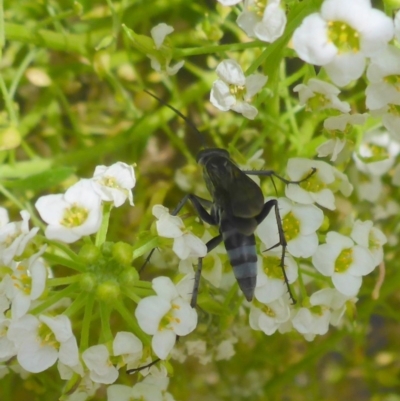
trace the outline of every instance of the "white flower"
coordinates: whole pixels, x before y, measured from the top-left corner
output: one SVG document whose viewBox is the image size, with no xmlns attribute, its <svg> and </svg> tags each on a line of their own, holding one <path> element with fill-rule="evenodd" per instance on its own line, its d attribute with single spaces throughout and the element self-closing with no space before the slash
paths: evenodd
<svg viewBox="0 0 400 401">
<path fill-rule="evenodd" d="M 398 12 L 395 14 L 394 22 L 395 36 L 398 42 L 399 41 L 400 43 L 400 11 L 396 11 Z"/>
<path fill-rule="evenodd" d="M 303 334 L 304 338 L 309 341 L 312 341 L 316 335 L 322 335 L 326 334 L 329 328 L 329 324 L 331 316 L 329 308 L 317 306 L 309 308 L 301 307 L 292 319 L 292 325 L 299 333 Z"/>
<path fill-rule="evenodd" d="M 45 289 L 47 274 L 47 269 L 40 257 L 46 249 L 46 245 L 41 248 L 39 252 L 33 255 L 27 260 L 16 263 L 11 274 L 6 276 L 4 279 L 7 284 L 8 282 L 7 296 L 11 302 L 11 314 L 13 319 L 18 319 L 27 313 L 31 305 L 31 302 L 37 299 L 41 296 Z"/>
<path fill-rule="evenodd" d="M 358 198 L 361 200 L 366 200 L 373 203 L 377 201 L 382 194 L 383 188 L 380 176 L 370 175 L 371 174 L 366 174 L 358 181 L 356 187 Z"/>
<path fill-rule="evenodd" d="M 113 356 L 122 356 L 123 362 L 128 365 L 127 369 L 137 368 L 143 354 L 143 345 L 141 341 L 132 333 L 128 332 L 118 332 L 115 337 L 113 344 Z"/>
<path fill-rule="evenodd" d="M 83 179 L 72 186 L 63 194 L 49 195 L 41 197 L 36 202 L 35 206 L 42 218 L 48 225 L 45 231 L 46 238 L 54 239 L 69 243 L 75 242 L 83 236 L 89 235 L 97 232 L 100 227 L 102 218 L 101 207 L 101 198 L 93 189 L 92 181 L 88 179 Z"/>
<path fill-rule="evenodd" d="M 173 250 L 180 259 L 186 259 L 190 257 L 204 257 L 207 253 L 207 247 L 200 239 L 191 233 L 187 232 L 181 218 L 177 216 L 173 216 L 169 214 L 168 209 L 161 205 L 154 205 L 152 211 L 153 214 L 158 220 L 156 224 L 158 235 L 162 237 L 174 239 Z"/>
<path fill-rule="evenodd" d="M 290 308 L 286 301 L 282 297 L 276 300 L 265 305 L 258 305 L 252 304 L 250 311 L 249 320 L 251 328 L 255 330 L 262 330 L 265 334 L 270 335 L 274 334 L 283 323 L 287 322 L 290 318 Z"/>
<path fill-rule="evenodd" d="M 349 297 L 355 296 L 358 292 L 362 283 L 362 276 L 366 275 L 372 272 L 375 266 L 374 260 L 369 250 L 363 246 L 355 245 L 352 239 L 335 232 L 329 232 L 326 237 L 326 243 L 319 246 L 312 258 L 313 264 L 318 271 L 325 276 L 331 277 L 335 288 L 343 294 Z"/>
<path fill-rule="evenodd" d="M 263 3 L 252 0 L 245 0 L 244 10 L 237 19 L 238 24 L 246 33 L 249 37 L 256 38 L 263 41 L 271 43 L 277 39 L 283 34 L 287 21 L 285 12 L 280 5 L 280 0 L 268 0 L 266 5 Z"/>
<path fill-rule="evenodd" d="M 224 340 L 220 343 L 218 345 L 216 348 L 215 360 L 217 361 L 222 360 L 228 360 L 232 358 L 235 354 L 235 350 L 233 344 L 237 342 L 236 338 L 231 337 L 230 339 Z"/>
<path fill-rule="evenodd" d="M 383 125 L 388 131 L 396 141 L 400 142 L 400 116 L 398 112 L 396 107 L 387 107 L 383 112 L 382 119 L 382 123 Z"/>
<path fill-rule="evenodd" d="M 0 361 L 7 361 L 11 358 L 15 356 L 17 353 L 17 349 L 15 345 L 7 336 L 8 329 L 10 324 L 11 320 L 3 317 L 0 317 Z"/>
<path fill-rule="evenodd" d="M 357 244 L 369 249 L 373 258 L 375 266 L 379 265 L 383 260 L 383 246 L 387 241 L 386 237 L 380 229 L 373 227 L 373 222 L 369 220 L 362 222 L 364 221 L 357 220 L 354 224 L 353 229 L 351 233 L 351 237 Z"/>
<path fill-rule="evenodd" d="M 399 91 L 400 87 L 398 80 L 396 78 L 400 73 L 400 50 L 394 46 L 387 46 L 375 57 L 371 61 L 367 70 L 367 77 L 370 82 L 366 90 L 366 105 L 371 110 L 378 110 L 390 104 L 400 105 L 400 95 Z"/>
<path fill-rule="evenodd" d="M 384 174 L 390 170 L 394 164 L 397 156 L 400 152 L 400 144 L 392 139 L 388 133 L 374 130 L 365 134 L 357 152 L 353 153 L 353 158 L 355 161 L 357 168 L 362 172 L 368 174 L 380 176 Z"/>
<path fill-rule="evenodd" d="M 156 49 L 160 49 L 167 35 L 168 35 L 174 31 L 174 28 L 164 23 L 160 23 L 151 29 L 151 35 L 154 41 Z"/>
<path fill-rule="evenodd" d="M 198 341 L 187 341 L 185 342 L 185 346 L 187 350 L 187 355 L 197 358 L 200 364 L 205 365 L 211 362 L 212 358 L 212 355 L 209 351 L 207 354 L 207 344 L 205 341 L 201 340 L 196 340 Z"/>
<path fill-rule="evenodd" d="M 0 228 L 9 223 L 9 217 L 7 209 L 0 207 Z"/>
<path fill-rule="evenodd" d="M 346 304 L 349 300 L 354 303 L 358 300 L 357 299 L 348 297 L 344 295 L 340 292 L 335 289 L 331 288 L 324 288 L 312 294 L 310 298 L 310 304 L 314 306 L 317 305 L 322 305 L 329 308 L 331 310 L 330 319 L 330 324 L 334 326 L 338 326 L 346 310 Z"/>
<path fill-rule="evenodd" d="M 360 77 L 365 69 L 365 58 L 379 53 L 393 36 L 394 31 L 393 20 L 380 11 L 372 8 L 369 0 L 325 0 L 319 13 L 315 13 L 306 17 L 299 28 L 294 32 L 293 41 L 294 48 L 301 59 L 312 64 L 324 66 L 329 76 L 336 85 L 343 86 Z"/>
<path fill-rule="evenodd" d="M 26 210 L 20 212 L 23 221 L 8 223 L 0 227 L 0 262 L 7 266 L 11 264 L 12 260 L 17 256 L 21 256 L 30 240 L 35 236 L 39 229 L 37 228 L 33 228 L 29 231 L 29 223 L 30 215 Z"/>
<path fill-rule="evenodd" d="M 160 51 L 159 58 L 153 55 L 147 54 L 151 61 L 152 68 L 158 72 L 162 72 L 166 71 L 167 75 L 175 75 L 184 64 L 184 61 L 181 61 L 172 66 L 170 64 L 171 59 L 170 55 L 163 54 L 162 49 L 166 36 L 174 31 L 174 28 L 164 23 L 160 23 L 151 29 L 151 35 L 154 40 L 155 48 Z"/>
<path fill-rule="evenodd" d="M 97 166 L 94 173 L 93 179 L 94 189 L 100 196 L 103 201 L 112 202 L 116 208 L 117 207 L 121 206 L 128 197 L 130 203 L 133 207 L 133 198 L 131 190 L 135 185 L 136 182 L 133 167 L 121 162 L 118 162 L 108 167 L 106 166 Z"/>
<path fill-rule="evenodd" d="M 183 336 L 188 334 L 193 331 L 197 324 L 197 313 L 184 298 L 180 296 L 176 288 L 172 282 L 168 277 L 157 277 L 153 282 L 153 288 L 157 295 L 148 297 L 141 300 L 136 309 L 135 314 L 139 325 L 145 333 L 153 335 L 152 342 L 152 347 L 155 354 L 161 359 L 166 359 L 175 344 L 176 336 Z"/>
<path fill-rule="evenodd" d="M 361 114 L 356 113 L 352 114 L 345 113 L 340 115 L 336 116 L 329 117 L 324 120 L 324 128 L 329 131 L 337 131 L 344 132 L 348 130 L 348 126 L 357 125 L 363 125 L 368 117 L 367 113 Z M 318 157 L 325 157 L 331 155 L 330 161 L 336 161 L 339 155 L 344 148 L 347 142 L 343 134 L 339 134 L 340 137 L 336 136 L 336 132 L 332 133 L 333 137 L 326 142 L 320 145 L 316 150 L 318 153 Z"/>
<path fill-rule="evenodd" d="M 313 205 L 296 204 L 286 198 L 278 198 L 280 216 L 282 220 L 282 225 L 287 243 L 287 249 L 290 254 L 296 257 L 301 257 L 306 258 L 311 256 L 316 250 L 318 246 L 318 239 L 316 231 L 322 224 L 324 216 L 322 210 Z M 274 213 L 270 212 L 266 218 L 261 222 L 257 228 L 257 234 L 268 249 L 279 243 L 279 235 L 276 222 L 276 217 Z"/>
<path fill-rule="evenodd" d="M 335 182 L 335 173 L 333 167 L 324 162 L 300 158 L 292 158 L 288 160 L 287 169 L 287 174 L 290 180 L 296 181 L 304 179 L 311 172 L 311 168 L 316 168 L 316 172 L 304 182 L 300 184 L 290 184 L 286 186 L 285 193 L 288 198 L 296 202 L 304 204 L 311 204 L 315 202 L 322 206 L 331 210 L 335 210 L 334 197 L 329 185 Z"/>
<path fill-rule="evenodd" d="M 214 106 L 223 111 L 233 110 L 241 114 L 248 119 L 254 119 L 258 112 L 256 108 L 248 103 L 255 94 L 259 92 L 266 83 L 268 78 L 261 74 L 252 74 L 246 78 L 240 66 L 235 60 L 228 59 L 221 62 L 217 67 L 216 72 L 220 79 L 214 81 L 210 96 L 210 101 Z"/>
<path fill-rule="evenodd" d="M 280 298 L 286 294 L 288 290 L 284 278 L 281 265 L 280 267 L 282 252 L 280 247 L 267 252 L 262 252 L 262 258 L 258 258 L 258 262 L 257 266 L 258 270 L 257 275 L 257 281 L 254 296 L 260 303 L 268 304 Z M 285 271 L 289 284 L 290 284 L 296 281 L 298 277 L 298 267 L 295 261 L 291 255 L 287 254 L 285 257 Z"/>
<path fill-rule="evenodd" d="M 340 90 L 333 85 L 315 78 L 311 78 L 306 84 L 300 84 L 294 87 L 294 91 L 299 93 L 299 100 L 301 105 L 306 105 L 306 109 L 311 111 L 312 110 L 336 109 L 344 113 L 350 112 L 350 105 L 346 102 L 340 101 L 338 97 Z"/>
<path fill-rule="evenodd" d="M 146 376 L 144 380 L 131 387 L 123 385 L 112 385 L 107 388 L 107 401 L 129 401 L 133 400 L 150 401 L 174 401 L 173 397 L 166 391 L 169 383 L 169 379 L 165 368 L 158 369 L 153 365 L 150 370 L 150 374 Z"/>
<path fill-rule="evenodd" d="M 353 114 L 346 113 L 336 116 L 328 117 L 324 122 L 324 128 L 328 130 L 334 130 L 345 131 L 348 125 L 363 125 L 365 122 L 368 116 L 366 113 L 362 114 L 357 113 Z"/>
<path fill-rule="evenodd" d="M 151 66 L 155 71 L 160 72 L 164 72 L 164 71 L 170 76 L 174 75 L 182 68 L 184 64 L 184 60 L 178 61 L 175 65 L 171 66 L 170 64 L 164 64 L 166 65 L 161 64 L 159 60 L 153 56 L 152 55 L 148 55 L 146 56 L 150 58 Z"/>
<path fill-rule="evenodd" d="M 110 356 L 108 349 L 105 345 L 101 344 L 90 347 L 83 352 L 82 358 L 90 372 L 90 378 L 93 382 L 98 383 L 109 384 L 114 383 L 117 379 L 119 374 L 117 369 L 114 367 L 109 358 Z"/>
<path fill-rule="evenodd" d="M 330 161 L 336 161 L 338 156 L 340 153 L 344 148 L 346 144 L 346 140 L 342 140 L 338 138 L 332 138 L 334 139 L 330 139 L 326 142 L 325 142 L 316 148 L 317 154 L 318 152 L 318 157 L 325 157 L 331 155 Z"/>
<path fill-rule="evenodd" d="M 232 6 L 237 4 L 242 0 L 218 0 L 218 2 L 224 6 Z"/>
<path fill-rule="evenodd" d="M 349 197 L 351 194 L 353 190 L 353 186 L 349 181 L 349 180 L 348 176 L 340 171 L 336 168 L 332 167 L 335 179 L 335 182 L 332 184 L 331 189 L 335 192 L 340 191 L 345 197 Z"/>
<path fill-rule="evenodd" d="M 53 317 L 42 315 L 38 318 L 32 315 L 25 315 L 17 320 L 13 320 L 10 324 L 7 335 L 8 339 L 13 342 L 17 349 L 17 357 L 18 361 L 23 368 L 28 371 L 34 373 L 42 372 L 54 364 L 58 359 L 64 364 L 71 367 L 79 364 L 79 354 L 76 339 L 72 331 L 70 321 L 65 315 L 60 315 Z"/>
</svg>

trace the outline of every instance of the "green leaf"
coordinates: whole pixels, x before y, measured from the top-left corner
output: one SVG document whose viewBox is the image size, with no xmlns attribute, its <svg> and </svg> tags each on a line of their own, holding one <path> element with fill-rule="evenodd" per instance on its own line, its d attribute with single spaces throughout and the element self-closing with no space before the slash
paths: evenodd
<svg viewBox="0 0 400 401">
<path fill-rule="evenodd" d="M 13 181 L 6 181 L 4 184 L 6 187 L 16 189 L 33 190 L 37 191 L 49 188 L 58 184 L 65 180 L 74 173 L 75 169 L 70 167 L 56 167 L 40 173 L 21 179 Z"/>
</svg>

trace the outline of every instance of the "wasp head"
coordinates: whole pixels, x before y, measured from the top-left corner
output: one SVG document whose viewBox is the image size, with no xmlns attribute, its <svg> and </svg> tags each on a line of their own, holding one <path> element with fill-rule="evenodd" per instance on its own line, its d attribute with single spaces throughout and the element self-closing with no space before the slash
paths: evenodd
<svg viewBox="0 0 400 401">
<path fill-rule="evenodd" d="M 230 159 L 230 156 L 228 151 L 224 149 L 218 148 L 209 148 L 200 151 L 197 156 L 197 163 L 203 166 L 207 165 L 208 162 L 212 159 L 216 157 L 219 158 L 223 158 Z"/>
</svg>

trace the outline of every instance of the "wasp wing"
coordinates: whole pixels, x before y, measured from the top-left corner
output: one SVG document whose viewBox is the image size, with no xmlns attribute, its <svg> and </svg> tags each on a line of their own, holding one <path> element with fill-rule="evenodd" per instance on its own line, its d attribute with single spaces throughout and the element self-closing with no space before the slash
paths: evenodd
<svg viewBox="0 0 400 401">
<path fill-rule="evenodd" d="M 225 160 L 223 167 L 219 168 L 207 169 L 207 175 L 206 179 L 209 188 L 212 193 L 215 202 L 221 206 L 227 213 L 237 217 L 246 218 L 252 218 L 258 215 L 262 210 L 264 203 L 264 198 L 260 187 L 250 178 L 245 174 L 234 164 L 229 160 Z"/>
</svg>

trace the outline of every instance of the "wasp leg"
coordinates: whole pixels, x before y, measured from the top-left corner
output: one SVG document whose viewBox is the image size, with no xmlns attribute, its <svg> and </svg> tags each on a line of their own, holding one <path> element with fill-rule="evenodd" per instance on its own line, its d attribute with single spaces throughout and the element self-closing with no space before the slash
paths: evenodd
<svg viewBox="0 0 400 401">
<path fill-rule="evenodd" d="M 299 184 L 306 181 L 313 175 L 316 173 L 317 169 L 313 167 L 312 169 L 311 167 L 311 172 L 304 178 L 300 180 L 296 181 L 287 180 L 276 173 L 272 170 L 257 170 L 251 171 L 253 170 L 247 171 L 241 171 L 247 175 L 266 176 L 272 177 L 276 177 L 287 185 L 292 184 Z"/>
<path fill-rule="evenodd" d="M 273 249 L 279 246 L 282 246 L 282 253 L 280 262 L 280 266 L 282 269 L 284 280 L 286 284 L 290 298 L 293 304 L 297 303 L 292 294 L 289 284 L 288 279 L 286 274 L 284 261 L 287 244 L 285 237 L 281 219 L 279 211 L 278 202 L 275 198 L 266 202 L 260 214 L 257 216 L 255 218 L 258 224 L 259 224 L 267 217 L 273 206 L 275 210 L 275 214 L 278 230 L 279 242 L 268 249 L 269 250 Z"/>
<path fill-rule="evenodd" d="M 189 199 L 196 210 L 202 220 L 211 225 L 217 225 L 217 222 L 205 208 L 211 208 L 212 202 L 203 198 L 197 196 L 192 194 L 187 194 L 179 203 L 176 208 L 172 211 L 171 215 L 176 216 L 186 203 Z"/>
<path fill-rule="evenodd" d="M 192 308 L 195 308 L 197 303 L 197 298 L 199 287 L 202 268 L 202 262 L 203 258 L 199 258 L 198 261 L 198 265 L 195 276 L 194 281 L 194 285 L 192 293 L 191 303 L 190 303 Z M 223 240 L 222 234 L 221 234 L 217 236 L 208 241 L 206 245 L 207 247 L 207 253 L 208 253 L 219 245 Z"/>
<path fill-rule="evenodd" d="M 172 211 L 171 215 L 176 216 L 183 207 L 189 199 L 191 201 L 199 216 L 203 221 L 211 225 L 216 225 L 218 224 L 216 220 L 205 208 L 211 208 L 212 202 L 210 201 L 192 194 L 187 194 L 178 204 L 174 210 Z M 139 270 L 140 274 L 149 262 L 156 248 L 153 248 L 148 255 Z"/>
<path fill-rule="evenodd" d="M 151 369 L 149 368 L 154 365 L 160 361 L 160 360 L 158 357 L 157 359 L 153 361 L 146 365 L 140 366 L 142 367 L 134 368 L 130 369 L 125 372 L 128 374 L 132 374 L 145 369 L 147 368 Z"/>
</svg>

